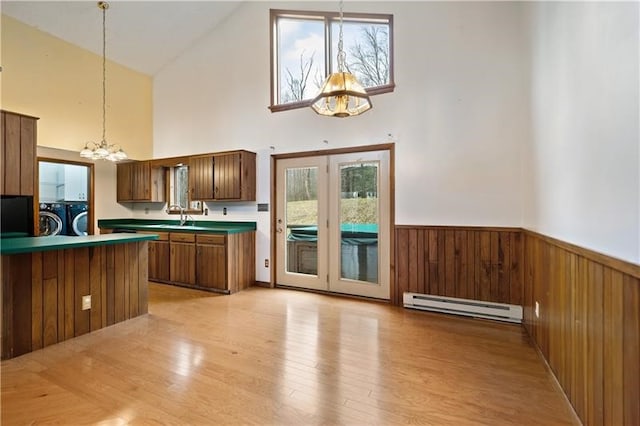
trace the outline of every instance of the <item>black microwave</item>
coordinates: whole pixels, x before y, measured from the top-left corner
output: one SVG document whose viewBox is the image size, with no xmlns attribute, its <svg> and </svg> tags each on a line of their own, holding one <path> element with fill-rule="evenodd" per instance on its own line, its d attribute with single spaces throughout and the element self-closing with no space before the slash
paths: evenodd
<svg viewBox="0 0 640 426">
<path fill-rule="evenodd" d="M 0 232 L 3 237 L 34 236 L 33 201 L 33 196 L 16 196 L 2 195 L 0 201 Z"/>
</svg>

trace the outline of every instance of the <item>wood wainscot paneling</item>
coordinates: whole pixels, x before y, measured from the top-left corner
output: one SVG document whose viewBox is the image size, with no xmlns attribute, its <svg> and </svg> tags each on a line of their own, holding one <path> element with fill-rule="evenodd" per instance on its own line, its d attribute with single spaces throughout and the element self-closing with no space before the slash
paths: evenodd
<svg viewBox="0 0 640 426">
<path fill-rule="evenodd" d="M 425 226 L 396 226 L 396 287 L 392 294 L 392 302 L 401 305 L 404 291 L 523 305 L 523 325 L 558 381 L 582 422 L 589 425 L 640 425 L 640 266 L 626 262 L 526 230 L 505 228 L 436 227 Z"/>
<path fill-rule="evenodd" d="M 581 420 L 587 425 L 640 425 L 640 266 L 625 262 L 529 231 L 524 231 L 524 325 L 555 375 Z M 537 301 L 539 315 L 535 314 Z"/>
<path fill-rule="evenodd" d="M 147 313 L 148 309 L 147 276 L 147 241 L 142 242 L 2 256 L 2 359 L 11 358 L 38 349 Z M 82 296 L 91 295 L 91 309 L 82 310 Z"/>
<path fill-rule="evenodd" d="M 493 228 L 426 226 L 396 226 L 395 237 L 395 279 L 396 285 L 391 295 L 392 303 L 402 305 L 403 292 L 410 292 L 520 305 L 522 304 L 522 241 L 521 230 L 516 228 Z"/>
</svg>

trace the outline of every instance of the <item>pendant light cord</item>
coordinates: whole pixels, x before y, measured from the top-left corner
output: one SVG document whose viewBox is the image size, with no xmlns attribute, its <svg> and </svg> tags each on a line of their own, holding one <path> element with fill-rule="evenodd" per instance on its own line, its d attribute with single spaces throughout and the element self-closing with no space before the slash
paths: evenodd
<svg viewBox="0 0 640 426">
<path fill-rule="evenodd" d="M 103 36 L 102 51 L 103 55 L 102 68 L 102 73 L 103 77 L 102 82 L 102 119 L 103 123 L 102 134 L 102 142 L 104 143 L 106 140 L 106 9 L 108 8 L 108 4 L 102 1 L 100 6 L 102 10 L 103 14 L 102 20 L 103 32 Z"/>
<path fill-rule="evenodd" d="M 338 66 L 338 72 L 344 72 L 345 65 L 346 55 L 343 49 L 343 0 L 340 0 L 339 5 L 339 31 L 338 52 L 337 56 Z"/>
</svg>

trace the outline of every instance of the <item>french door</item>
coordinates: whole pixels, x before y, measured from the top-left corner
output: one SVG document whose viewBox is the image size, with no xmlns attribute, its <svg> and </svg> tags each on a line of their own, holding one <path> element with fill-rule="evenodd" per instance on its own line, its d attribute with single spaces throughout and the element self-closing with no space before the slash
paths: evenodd
<svg viewBox="0 0 640 426">
<path fill-rule="evenodd" d="M 389 151 L 382 150 L 354 153 L 284 159 L 278 159 L 276 165 L 276 284 L 384 299 L 390 299 L 390 218 Z"/>
</svg>

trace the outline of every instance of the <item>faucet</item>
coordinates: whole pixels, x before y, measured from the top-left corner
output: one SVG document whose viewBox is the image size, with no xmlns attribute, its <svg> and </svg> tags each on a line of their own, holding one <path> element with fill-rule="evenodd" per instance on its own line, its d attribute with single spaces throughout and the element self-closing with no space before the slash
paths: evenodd
<svg viewBox="0 0 640 426">
<path fill-rule="evenodd" d="M 179 205 L 173 204 L 168 207 L 167 213 L 169 213 L 173 208 L 178 208 L 180 212 L 180 221 L 179 226 L 183 226 L 186 222 L 187 215 L 186 215 L 183 207 Z"/>
</svg>

